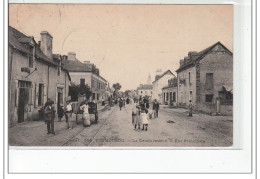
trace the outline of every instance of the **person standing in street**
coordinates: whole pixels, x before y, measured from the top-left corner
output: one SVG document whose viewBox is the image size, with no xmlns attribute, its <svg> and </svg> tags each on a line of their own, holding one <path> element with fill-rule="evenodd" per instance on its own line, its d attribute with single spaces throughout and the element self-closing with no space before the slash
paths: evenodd
<svg viewBox="0 0 260 179">
<path fill-rule="evenodd" d="M 141 109 L 141 115 L 140 113 L 141 122 L 143 127 L 142 130 L 146 130 L 147 132 L 148 128 L 148 123 L 149 125 L 148 118 L 147 112 L 148 114 L 148 112 L 146 108 L 142 108 L 144 109 Z"/>
<path fill-rule="evenodd" d="M 81 111 L 82 109 L 83 113 L 83 126 L 90 126 L 91 125 L 89 113 L 89 107 L 87 102 L 86 100 L 80 108 Z"/>
<path fill-rule="evenodd" d="M 135 130 L 138 126 L 138 130 L 140 130 L 141 121 L 140 114 L 140 107 L 141 106 L 137 105 L 132 109 L 132 125 L 133 123 Z"/>
<path fill-rule="evenodd" d="M 189 101 L 189 116 L 192 117 L 193 105 L 192 101 L 190 99 Z"/>
<path fill-rule="evenodd" d="M 121 98 L 120 97 L 119 103 L 120 111 L 122 107 L 123 106 L 123 102 Z"/>
<path fill-rule="evenodd" d="M 50 126 L 51 124 L 51 133 L 55 135 L 54 128 L 54 123 L 55 115 L 56 111 L 54 101 L 52 101 L 51 104 L 51 109 L 52 113 L 51 120 Z"/>
<path fill-rule="evenodd" d="M 71 105 L 70 101 L 66 101 L 67 105 L 66 104 L 65 115 L 67 127 L 67 129 L 72 129 L 71 123 L 70 119 L 72 115 L 72 103 Z"/>
<path fill-rule="evenodd" d="M 63 119 L 64 113 L 63 106 L 59 105 L 58 112 L 59 123 L 60 122 L 61 122 L 62 117 Z"/>
<path fill-rule="evenodd" d="M 158 118 L 159 106 L 159 104 L 155 98 L 155 100 L 153 106 L 154 114 L 154 118 Z"/>
<path fill-rule="evenodd" d="M 54 129 L 54 122 L 55 114 L 56 110 L 55 109 L 54 102 L 49 100 L 48 103 L 46 101 L 45 113 L 45 117 L 47 125 L 47 134 L 51 134 L 49 133 L 55 134 Z"/>
</svg>

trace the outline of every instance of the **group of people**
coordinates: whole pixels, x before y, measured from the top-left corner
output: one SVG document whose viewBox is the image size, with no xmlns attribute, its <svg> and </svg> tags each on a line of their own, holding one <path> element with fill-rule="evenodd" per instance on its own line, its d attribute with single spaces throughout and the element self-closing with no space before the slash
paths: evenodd
<svg viewBox="0 0 260 179">
<path fill-rule="evenodd" d="M 44 116 L 45 122 L 47 125 L 47 134 L 51 134 L 55 135 L 54 126 L 54 122 L 56 110 L 54 103 L 49 97 L 47 100 L 47 101 L 43 107 L 44 109 Z M 62 119 L 64 115 L 66 120 L 67 129 L 72 129 L 72 127 L 70 119 L 72 115 L 72 105 L 70 101 L 66 101 L 66 106 L 63 110 L 63 106 L 60 106 L 59 105 L 57 115 L 58 113 L 59 122 L 61 122 L 61 118 Z"/>
<path fill-rule="evenodd" d="M 140 98 L 139 101 L 139 103 L 134 106 L 132 110 L 132 123 L 134 126 L 134 128 L 140 130 L 141 125 L 142 126 L 142 130 L 148 130 L 148 126 L 149 122 L 148 119 L 151 119 L 154 114 L 154 118 L 158 118 L 159 106 L 159 104 L 156 99 L 155 99 L 153 103 L 152 110 L 150 108 L 149 99 L 145 98 Z"/>
</svg>

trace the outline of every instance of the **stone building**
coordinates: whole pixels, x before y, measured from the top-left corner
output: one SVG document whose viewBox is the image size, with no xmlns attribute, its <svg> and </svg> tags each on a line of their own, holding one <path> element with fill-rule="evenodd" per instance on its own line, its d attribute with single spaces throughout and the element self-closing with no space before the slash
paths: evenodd
<svg viewBox="0 0 260 179">
<path fill-rule="evenodd" d="M 162 92 L 162 88 L 168 85 L 168 80 L 172 78 L 177 77 L 169 70 L 168 70 L 161 74 L 161 70 L 160 69 L 156 71 L 155 81 L 152 82 L 153 86 L 152 95 L 152 100 L 156 100 L 155 99 L 161 103 L 163 102 Z"/>
<path fill-rule="evenodd" d="M 152 95 L 152 89 L 153 87 L 150 74 L 149 75 L 147 81 L 147 83 L 145 84 L 140 84 L 138 88 L 137 89 L 137 93 L 138 97 L 142 97 L 146 96 L 151 97 Z"/>
<path fill-rule="evenodd" d="M 8 69 L 9 91 L 8 98 L 9 104 L 8 108 L 9 112 L 9 126 L 28 120 L 33 120 L 38 118 L 38 110 L 44 105 L 48 98 L 54 101 L 56 105 L 64 103 L 64 99 L 68 96 L 68 89 L 70 77 L 67 71 L 63 69 L 59 60 L 53 58 L 52 49 L 52 37 L 47 31 L 41 32 L 41 41 L 38 43 L 35 42 L 34 37 L 28 36 L 9 26 L 8 53 Z"/>
<path fill-rule="evenodd" d="M 168 79 L 168 84 L 167 86 L 162 88 L 162 95 L 163 99 L 162 103 L 167 105 L 176 106 L 177 106 L 177 78 L 175 78 L 177 77 L 173 78 L 169 80 Z"/>
<path fill-rule="evenodd" d="M 107 86 L 108 82 L 99 74 L 99 69 L 93 64 L 89 62 L 91 61 L 84 61 L 84 63 L 80 62 L 76 57 L 76 54 L 73 52 L 69 52 L 67 56 L 64 55 L 62 59 L 62 63 L 64 67 L 65 68 L 69 71 L 71 78 L 71 82 L 75 84 L 86 84 L 90 87 L 92 94 L 92 99 L 100 101 L 106 99 L 107 99 Z"/>
<path fill-rule="evenodd" d="M 180 66 L 178 70 L 176 70 L 178 78 L 178 105 L 188 106 L 189 100 L 192 100 L 195 107 L 195 109 L 209 113 L 232 114 L 233 110 L 232 102 L 233 94 L 233 56 L 232 52 L 227 49 L 224 45 L 218 42 L 213 45 L 200 52 L 189 52 L 187 57 L 180 61 Z"/>
</svg>

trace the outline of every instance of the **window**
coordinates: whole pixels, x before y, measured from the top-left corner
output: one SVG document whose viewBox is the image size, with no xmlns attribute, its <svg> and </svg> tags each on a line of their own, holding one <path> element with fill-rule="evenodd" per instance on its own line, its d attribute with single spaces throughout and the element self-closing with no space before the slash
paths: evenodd
<svg viewBox="0 0 260 179">
<path fill-rule="evenodd" d="M 29 67 L 32 68 L 33 68 L 33 56 L 29 55 Z"/>
<path fill-rule="evenodd" d="M 58 68 L 57 72 L 58 70 L 58 76 L 60 76 L 61 67 L 61 63 L 60 61 Z"/>
<path fill-rule="evenodd" d="M 41 106 L 43 103 L 43 84 L 39 84 L 38 93 L 38 106 Z"/>
<path fill-rule="evenodd" d="M 85 85 L 85 79 L 80 79 L 80 85 Z"/>
<path fill-rule="evenodd" d="M 176 102 L 176 92 L 173 92 L 173 102 Z"/>
<path fill-rule="evenodd" d="M 189 71 L 189 84 L 191 83 L 191 79 L 190 81 L 191 77 L 191 73 Z"/>
<path fill-rule="evenodd" d="M 143 92 L 144 91 L 141 91 L 141 95 Z"/>
<path fill-rule="evenodd" d="M 33 68 L 33 62 L 34 58 L 33 60 L 33 54 L 34 48 L 33 47 L 29 47 L 29 52 L 28 57 L 29 67 L 32 68 Z"/>
<path fill-rule="evenodd" d="M 205 89 L 209 90 L 213 89 L 213 73 L 206 73 L 206 80 Z"/>
<path fill-rule="evenodd" d="M 212 102 L 213 100 L 213 96 L 215 95 L 211 94 L 206 94 L 205 97 L 205 102 Z"/>
</svg>

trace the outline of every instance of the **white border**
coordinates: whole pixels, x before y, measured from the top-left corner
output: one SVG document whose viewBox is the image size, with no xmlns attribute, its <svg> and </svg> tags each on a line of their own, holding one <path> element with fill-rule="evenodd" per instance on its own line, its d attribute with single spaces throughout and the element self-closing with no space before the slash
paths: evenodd
<svg viewBox="0 0 260 179">
<path fill-rule="evenodd" d="M 75 150 L 17 150 L 9 150 L 9 171 L 13 173 L 27 173 L 40 172 L 55 173 L 59 172 L 76 173 L 92 173 L 96 172 L 115 173 L 115 172 L 122 173 L 136 172 L 145 173 L 220 173 L 246 173 L 251 172 L 251 100 L 251 83 L 251 19 L 251 10 L 250 1 L 227 1 L 213 0 L 209 1 L 205 0 L 199 0 L 195 4 L 231 4 L 235 4 L 234 9 L 235 15 L 234 27 L 235 31 L 234 36 L 234 76 L 235 96 L 234 111 L 239 111 L 234 114 L 234 119 L 242 118 L 241 123 L 234 122 L 234 147 L 241 150 L 205 150 L 179 150 L 149 150 Z M 128 4 L 133 4 L 158 3 L 167 4 L 171 3 L 194 4 L 194 1 L 152 1 L 124 1 L 113 1 L 113 3 Z M 8 143 L 7 136 L 7 122 L 5 122 L 5 163 L 7 168 Z M 5 32 L 7 32 L 7 4 L 5 4 Z M 12 0 L 9 2 L 18 3 L 25 3 L 21 0 Z M 45 1 L 40 2 L 51 3 L 57 2 L 61 4 L 61 1 Z M 76 1 L 82 3 L 95 3 L 92 1 Z M 4 81 L 5 92 L 7 92 L 7 80 Z M 7 108 L 5 108 L 5 114 L 4 119 L 7 119 Z M 111 3 L 111 1 L 99 1 L 99 3 Z M 7 47 L 5 50 L 5 59 L 8 59 L 7 54 Z M 6 62 L 4 68 L 8 70 L 7 61 Z M 5 70 L 5 77 L 8 78 L 7 70 Z M 74 165 L 64 165 L 64 160 L 69 164 Z M 5 43 L 9 39 L 5 35 Z M 25 2 L 38 2 L 28 0 Z M 238 129 L 240 125 L 242 126 L 240 131 Z M 6 167 L 4 172 L 8 172 Z M 67 0 L 66 3 L 72 3 Z M 8 101 L 5 95 L 5 101 Z"/>
</svg>

